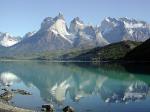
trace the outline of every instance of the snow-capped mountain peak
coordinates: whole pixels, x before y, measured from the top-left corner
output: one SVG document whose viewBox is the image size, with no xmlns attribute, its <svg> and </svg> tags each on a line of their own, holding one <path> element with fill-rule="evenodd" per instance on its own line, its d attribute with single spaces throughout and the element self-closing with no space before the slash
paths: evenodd
<svg viewBox="0 0 150 112">
<path fill-rule="evenodd" d="M 73 19 L 73 22 L 77 24 L 83 24 L 85 23 L 81 20 L 79 19 L 81 18 L 77 17 Z"/>
<path fill-rule="evenodd" d="M 63 15 L 64 14 L 60 13 L 53 19 L 56 21 L 59 19 L 65 20 Z"/>
<path fill-rule="evenodd" d="M 130 19 L 125 17 L 123 18 L 119 18 L 117 19 L 108 17 L 104 19 L 101 24 L 100 29 L 102 33 L 103 37 L 107 38 L 105 39 L 107 40 L 111 43 L 118 42 L 124 40 L 140 41 L 144 41 L 148 39 L 150 36 L 149 24 L 147 24 L 147 23 L 143 21 L 139 21 L 134 19 Z"/>
<path fill-rule="evenodd" d="M 85 27 L 84 22 L 82 20 L 81 21 L 79 17 L 74 18 L 71 22 L 70 27 L 70 29 L 69 27 L 70 32 L 74 33 L 78 33 L 79 31 L 84 29 Z"/>
<path fill-rule="evenodd" d="M 0 33 L 0 45 L 7 47 L 14 46 L 10 48 L 15 50 L 14 51 L 18 52 L 22 51 L 26 53 L 27 52 L 36 51 L 34 52 L 41 51 L 50 51 L 63 49 L 80 48 L 84 49 L 85 48 L 91 48 L 95 47 L 108 45 L 110 43 L 118 42 L 124 40 L 140 41 L 144 41 L 149 38 L 150 38 L 150 25 L 145 22 L 141 21 L 138 21 L 134 19 L 124 18 L 117 18 L 106 17 L 102 22 L 100 26 L 95 26 L 87 24 L 86 24 L 78 17 L 75 18 L 71 21 L 69 29 L 68 28 L 65 20 L 63 14 L 59 13 L 56 17 L 52 18 L 53 17 L 49 17 L 45 18 L 41 24 L 41 28 L 36 32 L 30 32 L 25 35 L 23 40 L 20 42 L 21 39 L 16 38 L 11 36 L 7 33 Z M 26 38 L 28 37 L 33 37 L 31 38 Z M 16 45 L 14 44 L 19 43 Z"/>
<path fill-rule="evenodd" d="M 67 30 L 67 26 L 64 18 L 62 14 L 58 13 L 60 14 L 54 18 L 49 17 L 45 18 L 41 25 L 41 31 L 45 30 L 43 31 L 47 30 L 45 31 L 49 31 L 49 30 L 54 32 L 55 33 L 62 35 L 66 36 L 64 35 L 70 35 Z"/>
<path fill-rule="evenodd" d="M 120 24 L 120 23 L 117 19 L 109 17 L 106 17 L 101 23 L 100 29 L 102 33 L 102 34 L 106 34 L 111 31 L 114 29 L 112 28 L 114 28 Z"/>
<path fill-rule="evenodd" d="M 13 37 L 8 33 L 0 33 L 0 45 L 4 46 L 5 47 L 9 47 L 14 45 L 21 41 L 21 38 L 19 37 Z"/>
<path fill-rule="evenodd" d="M 53 18 L 51 17 L 46 17 L 43 21 L 41 25 L 41 29 L 39 30 L 48 30 L 50 26 L 51 27 L 54 23 Z"/>
</svg>

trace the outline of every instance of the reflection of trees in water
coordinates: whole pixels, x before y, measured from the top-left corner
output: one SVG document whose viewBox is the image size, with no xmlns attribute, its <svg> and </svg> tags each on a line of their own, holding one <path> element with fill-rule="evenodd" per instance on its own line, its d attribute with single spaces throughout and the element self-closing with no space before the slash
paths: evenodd
<svg viewBox="0 0 150 112">
<path fill-rule="evenodd" d="M 82 98 L 87 97 L 92 95 L 96 95 L 101 96 L 102 99 L 107 102 L 113 102 L 111 103 L 120 102 L 127 102 L 126 100 L 136 101 L 136 99 L 142 99 L 146 98 L 147 95 L 149 90 L 149 86 L 145 83 L 136 78 L 138 77 L 132 74 L 132 75 L 127 72 L 123 69 L 119 69 L 120 68 L 116 65 L 115 65 L 114 70 L 112 65 L 108 65 L 103 67 L 98 67 L 83 66 L 85 67 L 78 66 L 71 64 L 49 63 L 43 62 L 19 62 L 11 63 L 7 62 L 9 63 L 4 63 L 0 64 L 0 67 L 3 67 L 3 70 L 9 71 L 16 74 L 26 83 L 32 83 L 40 90 L 42 98 L 47 101 L 52 101 L 62 103 L 63 101 L 67 99 L 71 99 L 73 101 L 77 101 L 81 99 Z M 115 70 L 117 67 L 118 69 L 119 70 Z"/>
</svg>

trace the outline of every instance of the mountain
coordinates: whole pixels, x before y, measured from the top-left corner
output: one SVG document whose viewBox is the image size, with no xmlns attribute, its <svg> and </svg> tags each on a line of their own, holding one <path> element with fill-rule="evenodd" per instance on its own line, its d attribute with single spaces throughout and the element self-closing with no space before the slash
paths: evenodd
<svg viewBox="0 0 150 112">
<path fill-rule="evenodd" d="M 81 18 L 77 17 L 75 18 L 71 21 L 70 28 L 69 27 L 70 32 L 74 33 L 75 34 L 76 34 L 80 31 L 84 29 L 86 27 L 83 21 L 79 19 Z"/>
<path fill-rule="evenodd" d="M 150 38 L 150 25 L 147 23 L 143 21 L 138 21 L 134 19 L 125 18 L 121 18 L 117 19 L 108 17 L 103 20 L 99 29 L 101 30 L 103 37 L 111 43 L 118 42 L 123 40 L 127 40 L 136 41 L 142 42 Z"/>
<path fill-rule="evenodd" d="M 84 22 L 82 20 L 81 21 L 79 17 L 75 17 L 77 18 L 74 18 L 71 22 L 69 30 L 73 36 L 74 38 L 74 46 L 76 47 L 85 48 L 89 47 L 104 46 L 109 44 L 102 36 L 100 31 L 99 31 L 98 27 L 92 26 L 93 25 L 88 25 L 84 24 Z"/>
<path fill-rule="evenodd" d="M 36 33 L 34 30 L 33 32 L 29 32 L 24 35 L 23 38 L 24 39 L 31 37 Z"/>
<path fill-rule="evenodd" d="M 69 28 L 67 25 L 63 15 L 60 12 L 56 17 L 52 18 L 53 17 L 47 17 L 42 21 L 41 26 L 39 30 L 35 32 L 30 32 L 26 33 L 24 37 L 21 39 L 18 37 L 13 37 L 6 33 L 0 33 L 0 45 L 9 48 L 6 50 L 0 49 L 0 56 L 12 57 L 16 56 L 20 57 L 21 56 L 27 57 L 30 55 L 35 57 L 33 58 L 48 59 L 54 57 L 58 60 L 58 57 L 63 58 L 70 58 L 75 57 L 81 54 L 86 52 L 84 59 L 80 57 L 77 58 L 84 60 L 92 60 L 102 58 L 102 60 L 111 60 L 118 59 L 122 58 L 125 54 L 131 50 L 136 46 L 150 38 L 150 25 L 143 21 L 139 21 L 134 19 L 122 18 L 117 19 L 108 17 L 103 20 L 100 26 L 97 26 L 86 24 L 78 17 L 74 18 L 71 22 Z M 134 40 L 136 42 L 130 42 Z M 89 51 L 90 54 L 86 53 Z M 89 55 L 89 59 L 87 56 Z"/>
<path fill-rule="evenodd" d="M 149 39 L 142 44 L 134 49 L 128 53 L 125 57 L 126 60 L 139 61 L 150 61 L 150 49 L 149 51 L 150 47 L 150 39 Z"/>
<path fill-rule="evenodd" d="M 121 42 L 115 43 L 102 47 L 98 47 L 90 50 L 84 53 L 81 53 L 80 55 L 73 57 L 74 56 L 70 57 L 64 57 L 64 59 L 74 60 L 81 61 L 95 61 L 93 62 L 99 61 L 97 62 L 102 61 L 108 61 L 119 60 L 123 58 L 127 53 L 136 47 L 141 44 L 141 42 L 127 41 L 123 41 Z"/>
<path fill-rule="evenodd" d="M 70 35 L 67 30 L 67 27 L 65 21 L 63 17 L 64 16 L 60 14 L 54 18 L 49 17 L 45 18 L 41 25 L 41 28 L 35 33 L 30 33 L 26 34 L 26 37 L 19 43 L 11 47 L 10 50 L 15 52 L 18 53 L 22 52 L 27 53 L 35 52 L 52 51 L 58 50 L 71 49 L 73 47 L 72 42 L 66 37 Z M 29 38 L 27 38 L 27 37 L 31 37 Z"/>
<path fill-rule="evenodd" d="M 50 17 L 45 18 L 41 24 L 41 28 L 36 32 L 30 32 L 25 35 L 22 41 L 15 45 L 11 47 L 10 48 L 9 52 L 17 54 L 23 53 L 27 53 L 27 54 L 32 52 L 33 53 L 50 52 L 54 52 L 60 50 L 69 50 L 78 48 L 80 49 L 91 48 L 99 46 L 103 46 L 109 44 L 102 36 L 100 32 L 97 27 L 85 25 L 83 23 L 83 29 L 78 27 L 78 23 L 79 24 L 82 22 L 78 19 L 80 18 L 76 18 L 71 22 L 70 27 L 69 29 L 67 26 L 65 20 L 62 14 L 58 13 L 60 14 L 54 18 Z M 80 28 L 80 31 L 76 31 L 79 30 Z"/>
<path fill-rule="evenodd" d="M 7 33 L 1 33 L 0 31 L 0 45 L 5 47 L 9 47 L 14 45 L 21 41 L 21 38 L 19 37 L 13 37 L 11 36 Z"/>
</svg>

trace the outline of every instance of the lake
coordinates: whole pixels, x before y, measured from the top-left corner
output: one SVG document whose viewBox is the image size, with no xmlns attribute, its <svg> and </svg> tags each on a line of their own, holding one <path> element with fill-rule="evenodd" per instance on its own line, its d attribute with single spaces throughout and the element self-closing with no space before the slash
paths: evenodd
<svg viewBox="0 0 150 112">
<path fill-rule="evenodd" d="M 36 61 L 0 61 L 0 93 L 4 93 L 3 88 L 7 88 L 8 90 L 15 89 L 22 89 L 31 93 L 33 95 L 27 95 L 15 94 L 10 100 L 9 98 L 9 103 L 16 106 L 35 110 L 40 112 L 41 105 L 49 103 L 54 105 L 56 112 L 61 112 L 63 107 L 68 105 L 73 107 L 76 112 L 150 112 L 150 79 L 149 66 L 136 67 L 129 65 L 124 66 L 117 64 L 104 64 L 96 66 L 85 63 L 71 63 Z"/>
</svg>

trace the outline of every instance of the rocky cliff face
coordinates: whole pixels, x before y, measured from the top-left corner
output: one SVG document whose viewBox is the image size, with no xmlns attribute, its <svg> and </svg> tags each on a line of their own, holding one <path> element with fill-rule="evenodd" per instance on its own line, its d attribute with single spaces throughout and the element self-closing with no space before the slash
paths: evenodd
<svg viewBox="0 0 150 112">
<path fill-rule="evenodd" d="M 101 31 L 103 36 L 104 37 L 111 43 L 118 42 L 124 40 L 141 41 L 139 42 L 143 41 L 142 42 L 148 39 L 149 37 L 150 39 L 150 25 L 147 23 L 142 21 L 138 21 L 134 19 L 122 18 L 117 19 L 108 17 L 109 18 L 105 18 L 102 22 L 100 28 Z"/>
<path fill-rule="evenodd" d="M 45 18 L 41 24 L 41 28 L 35 33 L 27 33 L 25 37 L 29 37 L 28 38 L 24 38 L 21 42 L 9 48 L 15 52 L 36 52 L 51 51 L 62 50 L 66 50 L 74 48 L 87 48 L 99 46 L 103 46 L 108 44 L 108 43 L 102 36 L 100 32 L 96 27 L 92 26 L 84 25 L 84 23 L 79 20 L 81 19 L 77 18 L 76 18 L 71 22 L 70 27 L 69 29 L 67 26 L 65 20 L 62 14 L 60 14 L 54 18 L 49 17 Z"/>
</svg>

